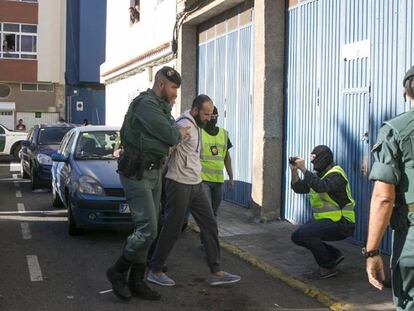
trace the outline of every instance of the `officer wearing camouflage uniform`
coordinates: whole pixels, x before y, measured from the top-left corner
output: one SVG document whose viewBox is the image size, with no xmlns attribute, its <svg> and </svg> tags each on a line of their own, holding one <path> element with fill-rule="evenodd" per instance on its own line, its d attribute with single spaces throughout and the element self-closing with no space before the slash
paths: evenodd
<svg viewBox="0 0 414 311">
<path fill-rule="evenodd" d="M 177 95 L 177 90 L 181 83 L 181 78 L 178 72 L 170 67 L 163 67 L 156 74 L 153 88 L 143 92 L 131 102 L 121 129 L 121 140 L 122 150 L 118 162 L 118 170 L 135 227 L 133 232 L 128 237 L 124 245 L 122 254 L 115 264 L 107 270 L 107 276 L 112 285 L 113 291 L 116 296 L 124 300 L 129 299 L 132 295 L 149 300 L 158 300 L 161 296 L 156 292 L 151 290 L 143 280 L 146 267 L 147 252 L 157 234 L 157 224 L 158 220 L 161 190 L 161 170 L 170 147 L 176 145 L 183 139 L 187 138 L 187 128 L 178 129 L 174 125 L 174 120 L 171 114 L 171 107 Z"/>
<path fill-rule="evenodd" d="M 375 181 L 371 201 L 369 225 L 367 244 L 363 250 L 366 260 L 366 266 L 369 282 L 378 289 L 383 289 L 383 282 L 385 278 L 383 263 L 379 250 L 380 243 L 387 226 L 391 224 L 394 233 L 391 265 L 394 302 L 398 310 L 414 310 L 414 215 L 414 73 L 414 66 L 406 74 L 403 81 L 405 91 L 404 95 L 411 105 L 410 110 L 384 123 L 379 132 L 377 142 L 373 147 L 372 152 L 375 160 L 370 175 L 370 179 Z"/>
</svg>

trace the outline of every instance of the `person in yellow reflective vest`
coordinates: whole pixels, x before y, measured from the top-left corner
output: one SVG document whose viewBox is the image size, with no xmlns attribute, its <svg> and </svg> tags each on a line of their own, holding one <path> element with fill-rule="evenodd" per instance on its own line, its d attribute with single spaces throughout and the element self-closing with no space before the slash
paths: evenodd
<svg viewBox="0 0 414 311">
<path fill-rule="evenodd" d="M 320 145 L 315 147 L 311 153 L 311 162 L 315 171 L 314 173 L 306 169 L 304 159 L 295 157 L 289 158 L 289 165 L 291 170 L 292 176 L 291 188 L 297 193 L 308 193 L 312 210 L 313 219 L 293 232 L 291 238 L 294 243 L 311 251 L 319 267 L 316 271 L 306 274 L 306 277 L 313 279 L 322 279 L 332 277 L 338 274 L 337 266 L 344 258 L 343 252 L 333 246 L 326 243 L 326 241 L 337 241 L 342 240 L 353 235 L 355 227 L 355 214 L 354 210 L 355 202 L 352 196 L 349 183 L 346 174 L 342 168 L 334 163 L 333 158 L 333 154 L 329 147 L 324 145 Z M 298 171 L 303 172 L 303 179 L 299 178 Z"/>
<path fill-rule="evenodd" d="M 201 148 L 200 157 L 202 169 L 201 173 L 201 177 L 203 181 L 203 187 L 206 192 L 211 204 L 215 216 L 217 216 L 218 209 L 222 200 L 223 192 L 224 176 L 223 169 L 225 168 L 229 178 L 227 182 L 227 190 L 230 191 L 234 188 L 233 174 L 230 155 L 228 151 L 232 146 L 232 144 L 228 136 L 228 132 L 224 128 L 217 127 L 218 115 L 218 111 L 216 107 L 214 107 L 213 114 L 210 121 L 207 124 L 205 128 L 201 130 Z"/>
</svg>

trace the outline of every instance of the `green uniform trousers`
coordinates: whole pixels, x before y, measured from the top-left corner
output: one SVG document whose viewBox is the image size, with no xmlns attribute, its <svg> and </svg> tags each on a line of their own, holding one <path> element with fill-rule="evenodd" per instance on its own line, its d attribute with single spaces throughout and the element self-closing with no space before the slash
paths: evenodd
<svg viewBox="0 0 414 311">
<path fill-rule="evenodd" d="M 160 201 L 162 185 L 161 178 L 161 169 L 144 170 L 142 181 L 134 178 L 127 178 L 120 173 L 120 179 L 124 189 L 127 202 L 129 206 L 134 224 L 134 231 L 128 237 L 124 246 L 123 255 L 126 259 L 134 263 L 146 264 L 148 250 L 157 235 L 157 229 L 160 206 Z"/>
<path fill-rule="evenodd" d="M 397 307 L 397 310 L 414 310 L 414 226 L 408 226 L 410 227 L 400 230 L 398 229 L 393 231 L 393 251 L 391 260 L 392 278 L 392 283 L 394 302 Z"/>
</svg>

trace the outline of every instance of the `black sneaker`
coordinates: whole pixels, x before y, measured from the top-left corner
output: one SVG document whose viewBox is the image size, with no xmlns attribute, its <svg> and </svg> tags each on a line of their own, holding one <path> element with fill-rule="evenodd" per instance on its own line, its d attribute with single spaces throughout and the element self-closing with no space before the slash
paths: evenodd
<svg viewBox="0 0 414 311">
<path fill-rule="evenodd" d="M 337 275 L 338 274 L 338 270 L 335 267 L 333 268 L 328 269 L 328 268 L 319 267 L 318 269 L 312 272 L 305 274 L 305 277 L 312 280 L 323 279 L 329 278 Z"/>
<path fill-rule="evenodd" d="M 116 271 L 114 267 L 110 267 L 106 272 L 106 275 L 108 279 L 112 285 L 113 292 L 116 296 L 122 300 L 129 300 L 132 296 L 127 284 L 127 272 L 121 273 Z"/>
<path fill-rule="evenodd" d="M 143 281 L 140 281 L 135 283 L 133 287 L 130 287 L 131 292 L 134 297 L 136 297 L 147 300 L 151 300 L 155 301 L 160 299 L 161 295 L 156 291 L 152 289 Z"/>
</svg>

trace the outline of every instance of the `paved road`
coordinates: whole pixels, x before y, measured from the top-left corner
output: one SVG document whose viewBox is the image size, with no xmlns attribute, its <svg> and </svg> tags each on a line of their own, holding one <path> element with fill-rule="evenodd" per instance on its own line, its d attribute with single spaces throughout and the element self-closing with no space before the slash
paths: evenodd
<svg viewBox="0 0 414 311">
<path fill-rule="evenodd" d="M 222 264 L 224 268 L 243 277 L 241 283 L 220 287 L 210 287 L 206 281 L 208 271 L 203 254 L 198 247 L 198 236 L 192 232 L 185 232 L 178 242 L 168 262 L 171 277 L 176 280 L 177 286 L 170 288 L 156 287 L 162 294 L 161 301 L 151 302 L 135 299 L 127 303 L 119 302 L 110 291 L 110 285 L 103 274 L 106 269 L 118 256 L 123 242 L 127 233 L 110 231 L 89 232 L 80 237 L 71 237 L 67 234 L 66 211 L 54 209 L 51 205 L 51 192 L 31 192 L 30 182 L 20 179 L 19 166 L 0 158 L 0 311 L 31 310 L 75 310 L 79 311 L 134 310 L 214 310 L 245 310 L 249 311 L 286 310 L 327 310 L 316 301 L 292 289 L 227 253 L 222 252 Z"/>
</svg>

